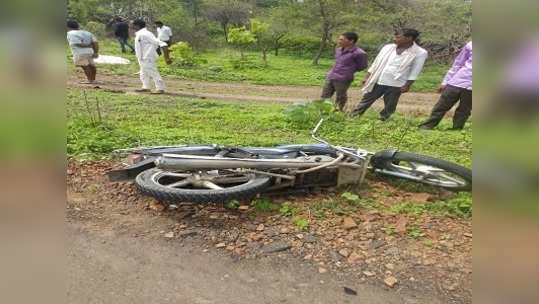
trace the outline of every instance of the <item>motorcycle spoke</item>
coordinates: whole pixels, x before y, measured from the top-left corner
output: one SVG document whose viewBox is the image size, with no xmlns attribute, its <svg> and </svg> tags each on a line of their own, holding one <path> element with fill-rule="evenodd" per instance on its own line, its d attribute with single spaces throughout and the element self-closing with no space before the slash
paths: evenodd
<svg viewBox="0 0 539 304">
<path fill-rule="evenodd" d="M 187 179 L 181 181 L 179 181 L 172 184 L 167 185 L 167 187 L 174 188 L 180 188 L 191 184 L 191 181 Z"/>
<path fill-rule="evenodd" d="M 171 172 L 167 172 L 163 175 L 166 176 L 168 176 L 182 178 L 186 178 L 192 176 L 192 174 L 190 173 L 179 173 Z"/>
<path fill-rule="evenodd" d="M 205 181 L 200 184 L 206 188 L 214 190 L 223 190 L 224 188 L 219 186 L 216 184 L 210 181 Z"/>
</svg>

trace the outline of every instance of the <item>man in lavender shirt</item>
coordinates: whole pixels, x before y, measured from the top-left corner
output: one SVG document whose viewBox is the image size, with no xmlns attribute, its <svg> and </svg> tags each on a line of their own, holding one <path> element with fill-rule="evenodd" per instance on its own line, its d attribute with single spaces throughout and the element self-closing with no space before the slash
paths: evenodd
<svg viewBox="0 0 539 304">
<path fill-rule="evenodd" d="M 439 89 L 441 93 L 440 99 L 434 107 L 430 116 L 427 120 L 420 125 L 420 129 L 432 129 L 437 126 L 444 116 L 456 103 L 460 101 L 453 118 L 453 125 L 452 130 L 461 130 L 464 126 L 471 113 L 472 107 L 472 42 L 470 41 L 465 46 L 455 60 L 453 65 L 445 77 Z"/>
<path fill-rule="evenodd" d="M 339 47 L 336 50 L 336 60 L 335 64 L 328 74 L 323 89 L 321 97 L 323 99 L 330 99 L 336 92 L 336 107 L 342 112 L 347 102 L 347 92 L 354 79 L 354 73 L 365 69 L 368 65 L 366 52 L 356 46 L 358 39 L 358 35 L 352 32 L 348 32 L 340 35 L 338 42 Z"/>
</svg>

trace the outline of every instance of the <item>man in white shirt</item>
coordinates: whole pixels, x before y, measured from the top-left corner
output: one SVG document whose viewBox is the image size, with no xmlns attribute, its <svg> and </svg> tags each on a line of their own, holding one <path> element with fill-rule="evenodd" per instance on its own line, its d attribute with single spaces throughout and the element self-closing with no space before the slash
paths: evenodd
<svg viewBox="0 0 539 304">
<path fill-rule="evenodd" d="M 155 23 L 157 30 L 157 38 L 161 41 L 166 43 L 168 48 L 172 43 L 172 35 L 173 37 L 172 31 L 170 27 L 166 26 L 160 21 L 156 21 Z M 157 51 L 158 55 L 160 55 L 168 50 L 163 50 L 162 52 L 162 48 L 158 48 Z"/>
<path fill-rule="evenodd" d="M 142 84 L 142 88 L 135 91 L 139 92 L 151 92 L 150 86 L 151 80 L 153 80 L 156 88 L 154 94 L 163 94 L 165 90 L 165 85 L 157 68 L 157 62 L 158 58 L 157 49 L 160 47 L 166 47 L 167 44 L 157 39 L 154 34 L 147 30 L 145 21 L 138 19 L 131 24 L 136 32 L 135 35 L 135 52 L 140 68 L 140 77 Z M 165 52 L 165 58 L 169 63 L 168 52 Z"/>
<path fill-rule="evenodd" d="M 70 19 L 67 23 L 68 32 L 67 33 L 67 40 L 71 49 L 73 57 L 73 61 L 76 66 L 80 66 L 83 70 L 87 78 L 88 84 L 94 84 L 96 78 L 97 70 L 93 59 L 98 57 L 99 46 L 97 40 L 93 34 L 87 31 L 81 30 L 78 22 Z"/>
<path fill-rule="evenodd" d="M 418 46 L 415 42 L 419 36 L 419 32 L 414 29 L 403 29 L 396 32 L 393 44 L 389 44 L 383 47 L 368 71 L 363 82 L 364 86 L 362 90 L 364 94 L 361 101 L 352 112 L 352 116 L 361 115 L 377 100 L 383 96 L 384 100 L 384 108 L 380 113 L 380 120 L 385 121 L 395 112 L 401 94 L 408 92 L 420 73 L 428 56 L 428 52 L 424 49 Z"/>
<path fill-rule="evenodd" d="M 165 25 L 160 21 L 156 21 L 155 23 L 157 30 L 157 37 L 160 41 L 165 42 L 169 47 L 172 40 L 172 36 L 173 36 L 171 28 Z"/>
</svg>

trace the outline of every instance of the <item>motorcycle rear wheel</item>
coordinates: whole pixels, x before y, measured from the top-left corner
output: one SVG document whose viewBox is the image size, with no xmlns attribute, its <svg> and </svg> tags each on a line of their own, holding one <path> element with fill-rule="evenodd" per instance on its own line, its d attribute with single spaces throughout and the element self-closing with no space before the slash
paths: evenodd
<svg viewBox="0 0 539 304">
<path fill-rule="evenodd" d="M 218 203 L 225 203 L 233 200 L 248 201 L 271 185 L 271 178 L 268 176 L 262 176 L 251 173 L 244 173 L 240 172 L 216 170 L 209 172 L 172 172 L 154 168 L 149 170 L 144 171 L 137 176 L 135 182 L 140 191 L 161 201 L 168 202 Z"/>
</svg>

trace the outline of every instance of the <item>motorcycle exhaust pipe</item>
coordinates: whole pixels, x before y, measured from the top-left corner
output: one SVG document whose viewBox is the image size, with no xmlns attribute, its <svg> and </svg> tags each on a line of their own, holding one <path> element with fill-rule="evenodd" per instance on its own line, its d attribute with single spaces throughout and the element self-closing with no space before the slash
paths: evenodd
<svg viewBox="0 0 539 304">
<path fill-rule="evenodd" d="M 253 169 L 289 168 L 311 168 L 319 166 L 326 163 L 330 163 L 336 159 L 322 155 L 318 156 L 302 157 L 294 159 L 248 159 L 230 158 L 212 157 L 188 155 L 164 154 L 155 161 L 156 167 L 163 170 L 173 171 L 174 170 L 180 171 L 201 170 L 232 169 L 240 168 Z"/>
</svg>

